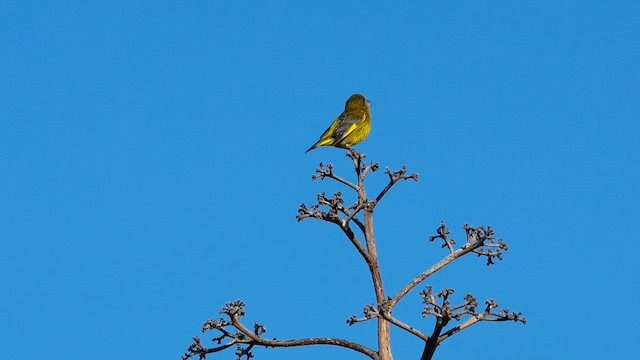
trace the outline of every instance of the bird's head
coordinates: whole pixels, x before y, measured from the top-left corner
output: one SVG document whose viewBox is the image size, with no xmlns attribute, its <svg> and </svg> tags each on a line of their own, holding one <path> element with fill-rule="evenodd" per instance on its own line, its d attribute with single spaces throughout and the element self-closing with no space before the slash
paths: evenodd
<svg viewBox="0 0 640 360">
<path fill-rule="evenodd" d="M 369 108 L 370 106 L 370 101 L 366 99 L 363 95 L 359 94 L 353 94 L 347 101 L 345 105 L 345 111 L 356 110 L 364 110 Z"/>
</svg>

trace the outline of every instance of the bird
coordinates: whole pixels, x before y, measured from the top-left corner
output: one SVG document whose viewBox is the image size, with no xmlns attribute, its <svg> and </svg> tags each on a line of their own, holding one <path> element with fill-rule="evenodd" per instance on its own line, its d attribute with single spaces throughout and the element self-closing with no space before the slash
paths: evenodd
<svg viewBox="0 0 640 360">
<path fill-rule="evenodd" d="M 370 101 L 360 94 L 352 94 L 346 102 L 344 111 L 338 116 L 327 130 L 321 135 L 319 140 L 306 151 L 307 152 L 321 146 L 331 146 L 350 149 L 354 145 L 359 143 L 365 139 L 369 134 L 371 127 Z"/>
</svg>

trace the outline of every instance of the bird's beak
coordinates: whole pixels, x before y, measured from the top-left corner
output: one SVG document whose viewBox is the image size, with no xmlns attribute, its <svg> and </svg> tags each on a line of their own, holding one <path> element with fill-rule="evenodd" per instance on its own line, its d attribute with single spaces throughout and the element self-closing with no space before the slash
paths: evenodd
<svg viewBox="0 0 640 360">
<path fill-rule="evenodd" d="M 371 106 L 372 105 L 370 100 L 366 100 L 366 103 L 370 108 Z"/>
</svg>

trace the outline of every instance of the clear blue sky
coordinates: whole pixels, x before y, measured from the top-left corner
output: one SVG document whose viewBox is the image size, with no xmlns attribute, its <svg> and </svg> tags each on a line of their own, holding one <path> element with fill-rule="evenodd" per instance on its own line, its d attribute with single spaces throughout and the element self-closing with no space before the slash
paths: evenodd
<svg viewBox="0 0 640 360">
<path fill-rule="evenodd" d="M 421 181 L 402 183 L 383 200 L 375 214 L 382 271 L 389 293 L 395 290 L 446 253 L 426 240 L 443 219 L 462 240 L 462 223 L 491 224 L 510 246 L 504 261 L 487 269 L 483 261 L 470 256 L 429 280 L 435 288 L 454 287 L 459 300 L 468 292 L 524 313 L 529 323 L 481 323 L 443 343 L 436 358 L 513 359 L 629 359 L 636 356 L 640 319 L 633 307 L 638 296 L 640 147 L 640 4 L 636 1 L 584 1 L 310 2 L 11 1 L 0 4 L 0 245 L 0 359 L 178 359 L 206 319 L 214 317 L 226 301 L 243 298 L 249 307 L 246 322 L 263 321 L 270 337 L 339 336 L 373 345 L 373 322 L 347 327 L 344 321 L 374 299 L 366 268 L 335 226 L 310 220 L 295 222 L 297 205 L 314 201 L 316 192 L 346 190 L 334 183 L 309 181 L 318 162 L 332 162 L 344 176 L 351 176 L 344 150 L 325 148 L 303 153 L 340 112 L 347 97 L 357 91 L 372 99 L 373 131 L 358 149 L 385 166 L 419 172 Z M 256 350 L 257 359 L 363 359 L 361 355 L 343 349 L 319 348 Z M 433 322 L 421 319 L 418 291 L 406 296 L 396 315 L 429 333 Z M 417 359 L 422 345 L 396 328 L 392 335 L 396 359 Z M 380 173 L 370 179 L 370 192 L 383 185 L 386 177 Z M 233 359 L 232 351 L 212 358 Z"/>
</svg>

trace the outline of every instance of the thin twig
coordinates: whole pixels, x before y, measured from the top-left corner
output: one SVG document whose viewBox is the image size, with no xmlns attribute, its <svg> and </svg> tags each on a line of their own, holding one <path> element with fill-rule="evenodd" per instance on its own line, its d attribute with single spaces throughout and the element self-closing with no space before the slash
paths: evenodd
<svg viewBox="0 0 640 360">
<path fill-rule="evenodd" d="M 425 334 L 418 330 L 403 322 L 392 316 L 389 316 L 387 319 L 393 324 L 425 341 L 429 341 L 429 337 Z"/>
<path fill-rule="evenodd" d="M 334 174 L 333 170 L 334 166 L 333 164 L 328 164 L 320 163 L 318 168 L 316 169 L 316 173 L 312 177 L 313 182 L 317 179 L 323 180 L 328 177 L 346 185 L 357 191 L 357 187 L 356 185 L 341 177 Z"/>
<path fill-rule="evenodd" d="M 351 242 L 356 248 L 366 262 L 369 263 L 371 262 L 371 255 L 369 252 L 351 229 L 348 224 L 340 227 Z"/>
<path fill-rule="evenodd" d="M 389 177 L 389 182 L 377 196 L 374 201 L 375 201 L 376 205 L 383 197 L 398 181 L 402 179 L 403 180 L 412 179 L 417 182 L 419 176 L 417 173 L 406 175 L 406 166 L 403 165 L 399 171 L 391 172 L 389 168 L 386 168 L 385 172 Z"/>
</svg>

